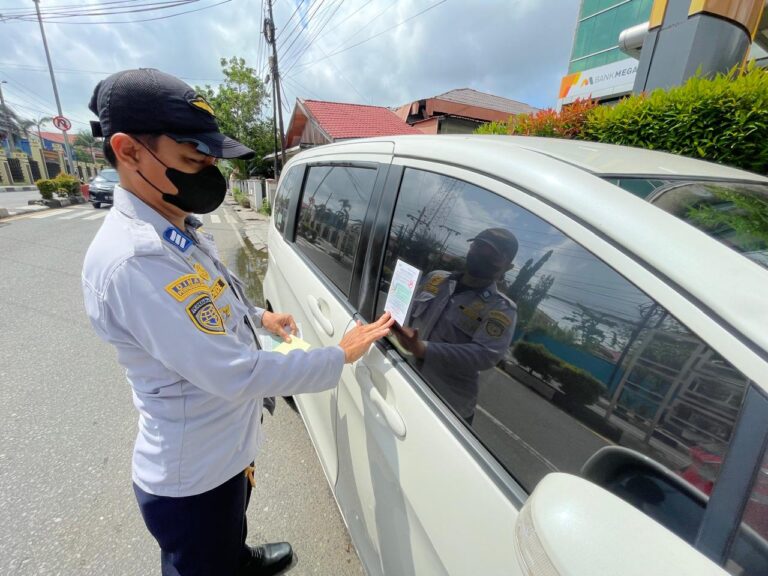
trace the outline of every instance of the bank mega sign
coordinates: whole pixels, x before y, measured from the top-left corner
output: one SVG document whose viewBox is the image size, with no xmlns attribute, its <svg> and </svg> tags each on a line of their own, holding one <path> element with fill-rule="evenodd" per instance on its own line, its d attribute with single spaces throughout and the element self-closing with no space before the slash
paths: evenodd
<svg viewBox="0 0 768 576">
<path fill-rule="evenodd" d="M 591 98 L 600 99 L 632 91 L 638 66 L 638 61 L 632 57 L 613 63 L 568 75 L 562 78 L 558 102 L 560 106 L 570 103 L 579 98 Z"/>
</svg>

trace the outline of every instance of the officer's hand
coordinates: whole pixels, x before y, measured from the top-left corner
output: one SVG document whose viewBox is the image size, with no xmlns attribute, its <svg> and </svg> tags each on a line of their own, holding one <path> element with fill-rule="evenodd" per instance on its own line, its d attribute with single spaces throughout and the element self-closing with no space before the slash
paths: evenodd
<svg viewBox="0 0 768 576">
<path fill-rule="evenodd" d="M 395 325 L 393 331 L 401 346 L 414 355 L 415 358 L 421 359 L 424 357 L 426 350 L 426 346 L 424 342 L 420 340 L 418 330 L 413 328 L 403 326 Z"/>
<path fill-rule="evenodd" d="M 391 327 L 394 321 L 389 312 L 385 312 L 378 320 L 370 324 L 364 325 L 358 320 L 357 325 L 344 335 L 339 344 L 345 354 L 345 363 L 352 363 L 362 357 L 368 350 L 373 342 L 388 335 Z"/>
<path fill-rule="evenodd" d="M 286 343 L 291 341 L 290 334 L 297 335 L 298 329 L 292 315 L 288 314 L 265 311 L 262 316 L 262 323 L 263 327 L 272 333 L 282 338 Z"/>
</svg>

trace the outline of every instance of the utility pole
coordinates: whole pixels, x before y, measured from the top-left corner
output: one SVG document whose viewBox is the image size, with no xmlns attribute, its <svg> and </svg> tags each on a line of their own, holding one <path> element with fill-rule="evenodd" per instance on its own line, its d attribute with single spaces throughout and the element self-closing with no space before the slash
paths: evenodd
<svg viewBox="0 0 768 576">
<path fill-rule="evenodd" d="M 273 158 L 274 162 L 273 168 L 275 181 L 278 181 L 278 153 L 279 149 L 278 138 L 277 114 L 276 103 L 275 85 L 274 81 L 271 82 L 272 88 L 272 97 L 273 119 L 274 152 Z M 269 57 L 270 63 L 270 69 L 271 65 L 272 56 Z M 269 82 L 271 78 L 268 74 L 267 81 Z"/>
<path fill-rule="evenodd" d="M 63 117 L 63 114 L 57 87 L 51 60 L 46 38 L 42 19 L 39 6 L 39 0 L 34 0 L 40 29 L 49 70 L 51 80 L 55 99 L 57 107 L 58 115 Z M 65 167 L 66 172 L 73 173 L 74 167 L 73 158 L 69 144 L 68 139 L 67 131 L 63 130 L 65 152 L 69 166 Z"/>
<path fill-rule="evenodd" d="M 271 62 L 272 66 L 272 80 L 276 98 L 273 102 L 273 108 L 276 101 L 278 119 L 279 119 L 280 140 L 281 148 L 281 170 L 286 161 L 285 154 L 285 142 L 283 118 L 282 112 L 281 91 L 275 33 L 272 5 L 272 0 L 268 0 L 269 18 L 265 20 L 264 27 L 264 32 L 266 40 L 272 47 L 273 58 Z"/>
<path fill-rule="evenodd" d="M 2 118 L 5 124 L 5 128 L 6 138 L 8 140 L 12 153 L 15 149 L 13 138 L 13 134 L 11 132 L 10 119 L 6 107 L 2 91 L 2 84 L 6 84 L 8 82 L 5 80 L 0 80 L 0 106 L 2 109 L 3 114 Z"/>
</svg>

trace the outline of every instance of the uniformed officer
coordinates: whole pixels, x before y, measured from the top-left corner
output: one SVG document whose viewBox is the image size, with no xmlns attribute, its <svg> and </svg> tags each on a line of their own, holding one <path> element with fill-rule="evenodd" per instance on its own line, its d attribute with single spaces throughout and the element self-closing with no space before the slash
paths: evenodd
<svg viewBox="0 0 768 576">
<path fill-rule="evenodd" d="M 264 397 L 325 390 L 337 385 L 343 365 L 362 357 L 373 341 L 387 334 L 391 320 L 386 316 L 367 326 L 358 325 L 344 336 L 338 346 L 285 354 L 259 352 L 252 328 L 263 327 L 289 340 L 296 329 L 292 315 L 265 311 L 248 303 L 241 281 L 219 260 L 213 240 L 190 214 L 214 211 L 224 199 L 227 184 L 215 164 L 215 158 L 249 158 L 254 151 L 220 133 L 212 107 L 182 81 L 154 69 L 118 72 L 97 84 L 89 107 L 100 118 L 93 131 L 105 138 L 105 156 L 119 173 L 120 185 L 115 187 L 114 204 L 86 254 L 82 279 L 86 310 L 99 336 L 116 347 L 119 361 L 125 368 L 139 417 L 133 460 L 133 487 L 146 525 L 160 545 L 163 575 L 276 575 L 292 565 L 293 551 L 288 543 L 268 544 L 253 548 L 246 546 L 246 511 L 251 488 L 245 477 L 263 441 L 261 423 Z"/>
<path fill-rule="evenodd" d="M 413 298 L 410 327 L 396 327 L 395 334 L 399 341 L 416 359 L 416 366 L 422 375 L 470 425 L 473 420 L 477 402 L 479 372 L 492 367 L 501 359 L 511 342 L 516 322 L 516 304 L 497 289 L 496 283 L 510 268 L 518 248 L 518 242 L 511 232 L 502 228 L 488 228 L 472 238 L 464 270 L 452 273 L 441 270 L 432 271 L 424 277 Z"/>
</svg>

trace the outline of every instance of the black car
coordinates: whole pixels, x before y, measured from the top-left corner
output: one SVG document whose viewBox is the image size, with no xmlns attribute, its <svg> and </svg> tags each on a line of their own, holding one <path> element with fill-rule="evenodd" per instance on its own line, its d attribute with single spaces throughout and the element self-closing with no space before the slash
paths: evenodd
<svg viewBox="0 0 768 576">
<path fill-rule="evenodd" d="M 92 204 L 94 208 L 99 208 L 103 204 L 112 204 L 113 200 L 113 193 L 115 185 L 119 182 L 118 174 L 115 169 L 109 168 L 105 168 L 99 172 L 99 174 L 92 179 L 89 185 L 89 200 Z"/>
</svg>

